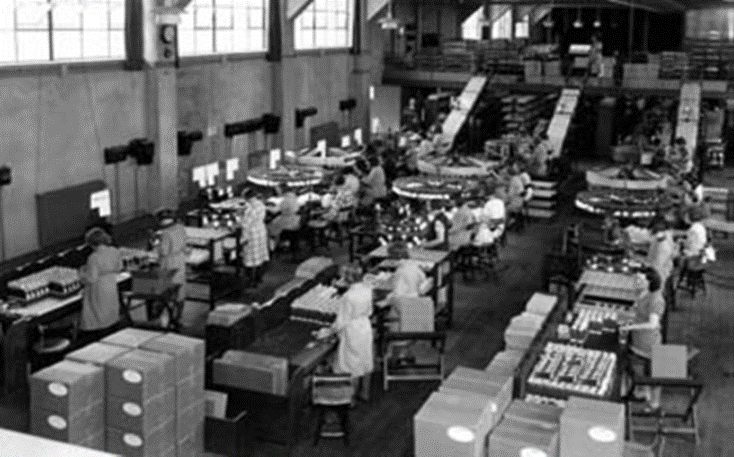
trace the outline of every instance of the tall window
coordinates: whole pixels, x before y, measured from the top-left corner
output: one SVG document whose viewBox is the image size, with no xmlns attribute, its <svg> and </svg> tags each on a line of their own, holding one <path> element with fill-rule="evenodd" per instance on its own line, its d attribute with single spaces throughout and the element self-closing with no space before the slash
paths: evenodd
<svg viewBox="0 0 734 457">
<path fill-rule="evenodd" d="M 484 17 L 484 6 L 481 6 L 462 23 L 462 38 L 465 40 L 481 40 L 482 36 L 482 27 L 480 22 Z"/>
<path fill-rule="evenodd" d="M 267 14 L 267 0 L 194 0 L 186 9 L 179 25 L 179 53 L 183 56 L 254 52 L 262 52 L 267 50 L 267 29 L 268 25 Z"/>
<path fill-rule="evenodd" d="M 353 0 L 313 0 L 309 6 L 295 18 L 294 37 L 294 42 L 296 50 L 303 50 L 329 48 L 343 48 L 352 46 L 352 28 Z"/>
<path fill-rule="evenodd" d="M 125 0 L 87 0 L 83 2 L 76 0 L 60 0 L 52 2 L 45 0 L 0 0 L 0 63 L 12 64 L 39 63 L 58 61 L 125 59 L 125 38 L 124 33 L 125 11 Z"/>
<path fill-rule="evenodd" d="M 493 22 L 491 32 L 491 39 L 512 39 L 512 30 L 513 26 L 512 15 L 512 9 L 507 7 L 507 10 L 498 18 Z"/>
</svg>

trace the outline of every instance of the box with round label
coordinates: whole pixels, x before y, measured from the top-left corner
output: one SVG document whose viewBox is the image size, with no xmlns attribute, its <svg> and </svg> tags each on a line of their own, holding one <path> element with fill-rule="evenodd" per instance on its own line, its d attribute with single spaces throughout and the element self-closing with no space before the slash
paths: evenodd
<svg viewBox="0 0 734 457">
<path fill-rule="evenodd" d="M 196 430 L 203 424 L 206 412 L 206 402 L 202 400 L 186 409 L 181 411 L 177 414 L 175 419 L 176 423 L 176 436 L 179 441 Z"/>
<path fill-rule="evenodd" d="M 414 416 L 414 423 L 415 457 L 483 457 L 486 452 L 486 440 L 489 427 L 486 416 L 487 412 L 485 407 L 472 401 L 451 405 L 446 399 L 446 394 L 433 393 Z"/>
<path fill-rule="evenodd" d="M 82 348 L 72 352 L 66 355 L 64 359 L 80 363 L 87 363 L 100 366 L 104 366 L 108 361 L 112 360 L 129 351 L 129 348 L 100 342 L 96 342 L 88 345 Z"/>
<path fill-rule="evenodd" d="M 178 382 L 175 387 L 176 397 L 176 409 L 180 411 L 189 407 L 203 400 L 204 398 L 204 373 L 200 372 L 199 374 L 192 375 L 190 377 Z"/>
<path fill-rule="evenodd" d="M 515 371 L 520 365 L 526 354 L 526 351 L 509 349 L 496 353 L 492 361 L 485 369 L 486 372 L 490 372 L 496 374 L 513 375 Z"/>
<path fill-rule="evenodd" d="M 140 329 L 130 328 L 126 328 L 117 332 L 102 339 L 101 342 L 114 345 L 135 349 L 139 348 L 145 343 L 151 340 L 159 337 L 164 334 L 160 332 Z"/>
<path fill-rule="evenodd" d="M 30 378 L 30 400 L 32 410 L 44 410 L 58 413 L 65 417 L 72 417 L 77 412 L 103 401 L 105 384 L 104 369 L 96 366 L 69 361 L 62 361 L 35 373 Z"/>
<path fill-rule="evenodd" d="M 513 419 L 517 421 L 557 428 L 560 427 L 560 417 L 563 409 L 556 405 L 550 404 L 543 404 L 518 400 L 514 400 L 505 411 L 504 416 L 507 419 Z"/>
<path fill-rule="evenodd" d="M 625 418 L 625 412 L 623 404 L 583 398 L 571 396 L 560 418 L 561 428 L 561 438 L 560 457 L 575 457 L 581 455 L 592 455 L 608 457 L 622 457 L 624 448 Z"/>
<path fill-rule="evenodd" d="M 173 447 L 175 453 L 176 442 L 175 444 L 174 420 L 161 424 L 146 435 L 118 429 L 108 425 L 107 432 L 107 451 L 127 457 L 160 457 L 167 454 L 170 455 L 170 451 Z"/>
<path fill-rule="evenodd" d="M 165 353 L 171 355 L 174 359 L 176 366 L 176 378 L 177 382 L 198 374 L 202 373 L 204 369 L 205 346 L 203 340 L 170 333 L 168 333 L 156 338 L 141 344 L 140 348 L 148 351 Z"/>
<path fill-rule="evenodd" d="M 173 358 L 169 355 L 140 350 L 133 350 L 108 362 L 105 367 L 106 373 L 107 395 L 127 399 L 135 402 L 142 403 L 149 398 L 156 396 L 175 387 L 175 367 Z"/>
<path fill-rule="evenodd" d="M 489 435 L 488 456 L 515 457 L 558 457 L 559 433 L 557 427 L 545 427 L 541 425 L 524 422 L 505 417 Z M 577 457 L 594 455 L 581 453 Z"/>
<path fill-rule="evenodd" d="M 106 449 L 105 442 L 106 437 L 105 435 L 106 433 L 104 427 L 93 435 L 89 436 L 86 440 L 82 441 L 79 445 L 87 448 L 103 451 Z"/>
<path fill-rule="evenodd" d="M 82 445 L 92 437 L 104 431 L 104 415 L 103 402 L 98 403 L 77 411 L 70 416 L 44 410 L 35 409 L 31 410 L 31 433 L 42 437 L 70 443 Z M 103 444 L 97 449 L 102 449 Z"/>
<path fill-rule="evenodd" d="M 168 389 L 162 393 L 145 399 L 142 403 L 125 398 L 109 395 L 107 399 L 106 417 L 108 426 L 113 426 L 122 430 L 130 431 L 145 434 L 159 425 L 175 418 L 175 395 L 173 389 Z"/>
</svg>

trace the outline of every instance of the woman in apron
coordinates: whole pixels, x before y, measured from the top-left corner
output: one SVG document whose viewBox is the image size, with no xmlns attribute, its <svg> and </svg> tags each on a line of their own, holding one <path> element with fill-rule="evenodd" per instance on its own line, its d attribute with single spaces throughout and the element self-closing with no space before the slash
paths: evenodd
<svg viewBox="0 0 734 457">
<path fill-rule="evenodd" d="M 171 210 L 165 209 L 158 212 L 159 223 L 161 228 L 159 237 L 160 241 L 157 248 L 160 267 L 165 270 L 175 270 L 172 280 L 174 284 L 179 286 L 176 301 L 182 306 L 186 297 L 186 261 L 190 251 L 187 245 L 187 237 L 184 225 L 177 219 L 175 213 Z"/>
</svg>

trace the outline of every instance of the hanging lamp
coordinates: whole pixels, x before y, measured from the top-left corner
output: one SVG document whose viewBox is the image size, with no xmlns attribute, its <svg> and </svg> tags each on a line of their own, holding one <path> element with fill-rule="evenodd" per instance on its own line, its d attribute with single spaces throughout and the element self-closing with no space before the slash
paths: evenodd
<svg viewBox="0 0 734 457">
<path fill-rule="evenodd" d="M 583 23 L 581 19 L 581 8 L 578 8 L 577 11 L 577 17 L 573 24 L 573 27 L 577 29 L 579 29 L 583 27 Z"/>
<path fill-rule="evenodd" d="M 550 29 L 554 27 L 554 23 L 552 17 L 554 2 L 551 2 L 550 10 L 549 11 L 546 17 L 543 21 L 542 24 L 545 28 Z"/>
<path fill-rule="evenodd" d="M 400 27 L 400 23 L 393 15 L 393 4 L 392 0 L 390 0 L 388 4 L 388 8 L 386 16 L 378 20 L 378 22 L 383 30 L 398 30 Z"/>
</svg>

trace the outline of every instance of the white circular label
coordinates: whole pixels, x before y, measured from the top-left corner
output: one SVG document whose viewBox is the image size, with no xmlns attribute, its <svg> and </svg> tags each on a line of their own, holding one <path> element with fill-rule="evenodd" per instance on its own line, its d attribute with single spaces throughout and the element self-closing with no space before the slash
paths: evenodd
<svg viewBox="0 0 734 457">
<path fill-rule="evenodd" d="M 474 432 L 465 427 L 461 426 L 453 426 L 447 429 L 447 436 L 453 440 L 457 442 L 463 443 L 467 443 L 472 442 L 475 438 Z"/>
<path fill-rule="evenodd" d="M 491 404 L 491 409 L 492 413 L 497 413 L 498 409 L 496 402 Z"/>
<path fill-rule="evenodd" d="M 122 405 L 122 407 L 123 411 L 128 415 L 130 416 L 137 417 L 141 415 L 142 414 L 142 410 L 140 406 L 135 403 L 127 402 Z"/>
<path fill-rule="evenodd" d="M 617 434 L 613 431 L 606 427 L 602 426 L 597 426 L 589 429 L 588 432 L 589 437 L 598 442 L 605 443 L 610 443 L 616 440 Z"/>
<path fill-rule="evenodd" d="M 123 437 L 123 441 L 129 446 L 132 447 L 141 447 L 143 443 L 141 437 L 135 434 L 130 433 L 126 433 Z"/>
<path fill-rule="evenodd" d="M 60 383 L 55 382 L 48 384 L 48 389 L 51 394 L 58 397 L 62 397 L 67 395 L 68 393 L 68 388 L 64 385 Z"/>
<path fill-rule="evenodd" d="M 142 376 L 138 371 L 132 370 L 125 370 L 122 375 L 123 379 L 128 382 L 134 384 L 138 384 L 143 381 L 142 380 Z"/>
<path fill-rule="evenodd" d="M 527 448 L 523 448 L 520 452 L 520 457 L 548 457 L 546 452 L 543 451 L 539 449 L 531 447 L 525 447 Z"/>
<path fill-rule="evenodd" d="M 53 428 L 58 430 L 62 430 L 66 428 L 67 424 L 66 420 L 59 416 L 55 415 L 52 415 L 48 417 L 47 421 L 49 425 Z"/>
</svg>

